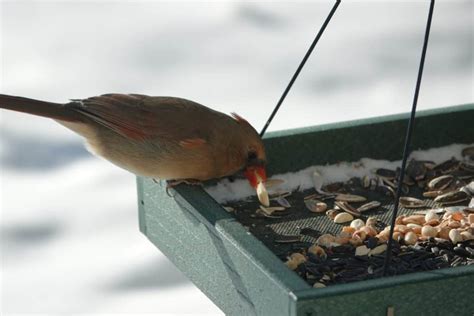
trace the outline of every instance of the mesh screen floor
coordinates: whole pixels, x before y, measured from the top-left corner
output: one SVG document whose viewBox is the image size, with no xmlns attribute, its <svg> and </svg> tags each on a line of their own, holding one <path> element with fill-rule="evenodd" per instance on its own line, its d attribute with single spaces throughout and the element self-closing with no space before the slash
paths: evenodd
<svg viewBox="0 0 474 316">
<path fill-rule="evenodd" d="M 319 236 L 326 233 L 336 235 L 341 232 L 342 227 L 349 224 L 337 224 L 324 213 L 313 213 L 308 210 L 304 202 L 304 197 L 314 193 L 314 189 L 303 191 L 296 191 L 286 198 L 290 202 L 291 206 L 281 218 L 269 218 L 255 215 L 260 205 L 255 197 L 245 201 L 240 201 L 227 204 L 235 209 L 234 216 L 257 238 L 278 256 L 283 259 L 290 253 L 309 246 L 314 243 Z M 365 221 L 369 217 L 376 217 L 380 222 L 380 229 L 389 224 L 393 211 L 394 198 L 377 191 L 365 189 L 361 186 L 351 184 L 348 188 L 344 188 L 343 192 L 361 195 L 367 198 L 366 202 L 349 204 L 357 207 L 369 201 L 378 201 L 382 203 L 380 207 L 362 213 L 361 219 Z M 423 190 L 416 186 L 410 187 L 409 193 L 403 195 L 420 198 L 425 201 L 427 207 L 414 209 L 399 207 L 398 214 L 410 215 L 423 210 L 441 207 L 432 200 L 422 196 Z M 300 235 L 300 241 L 290 241 L 283 244 L 281 235 Z M 334 207 L 334 199 L 324 200 L 328 205 L 328 210 Z M 275 201 L 271 201 L 272 206 L 278 205 Z M 468 205 L 467 201 L 462 205 Z"/>
</svg>

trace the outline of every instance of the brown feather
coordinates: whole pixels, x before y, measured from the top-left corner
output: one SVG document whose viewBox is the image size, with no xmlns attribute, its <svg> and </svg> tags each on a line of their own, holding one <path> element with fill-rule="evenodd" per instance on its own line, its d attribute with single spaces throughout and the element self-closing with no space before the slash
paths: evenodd
<svg viewBox="0 0 474 316">
<path fill-rule="evenodd" d="M 192 138 L 194 139 L 189 139 L 181 140 L 179 143 L 182 147 L 190 149 L 197 148 L 207 143 L 206 140 L 205 140 L 201 138 Z"/>
<path fill-rule="evenodd" d="M 265 161 L 265 151 L 259 135 L 246 120 L 236 114 L 233 118 L 192 101 L 170 97 L 155 97 L 133 94 L 107 94 L 82 100 L 76 100 L 64 105 L 28 99 L 13 99 L 0 95 L 0 106 L 16 110 L 54 118 L 67 127 L 85 137 L 92 151 L 121 167 L 139 175 L 164 179 L 192 179 L 203 180 L 228 176 L 244 168 L 248 162 L 249 151 L 255 152 L 261 161 Z M 22 107 L 20 100 L 26 104 L 26 108 Z"/>
<path fill-rule="evenodd" d="M 136 140 L 144 140 L 159 137 L 176 138 L 176 135 L 182 135 L 181 139 L 190 139 L 198 137 L 206 139 L 199 134 L 207 134 L 212 127 L 213 117 L 220 116 L 220 117 L 230 119 L 227 115 L 217 112 L 197 103 L 183 99 L 168 97 L 151 97 L 139 95 L 108 94 L 83 100 L 79 103 L 70 103 L 74 110 L 86 116 L 92 120 L 126 137 Z M 209 126 L 201 126 L 195 122 L 202 119 L 211 121 Z M 185 116 L 180 115 L 187 112 Z"/>
</svg>

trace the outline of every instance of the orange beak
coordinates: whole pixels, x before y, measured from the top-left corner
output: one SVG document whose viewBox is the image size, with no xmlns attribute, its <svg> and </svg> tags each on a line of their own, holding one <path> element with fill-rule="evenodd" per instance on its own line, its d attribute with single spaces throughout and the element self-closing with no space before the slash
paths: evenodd
<svg viewBox="0 0 474 316">
<path fill-rule="evenodd" d="M 256 188 L 257 196 L 261 204 L 267 207 L 270 206 L 269 196 L 264 184 L 267 179 L 265 170 L 263 166 L 249 166 L 245 169 L 244 174 L 250 183 L 252 187 Z"/>
<path fill-rule="evenodd" d="M 262 166 L 248 166 L 244 171 L 244 175 L 248 180 L 252 187 L 256 189 L 259 183 L 263 183 L 267 180 L 265 168 Z"/>
</svg>

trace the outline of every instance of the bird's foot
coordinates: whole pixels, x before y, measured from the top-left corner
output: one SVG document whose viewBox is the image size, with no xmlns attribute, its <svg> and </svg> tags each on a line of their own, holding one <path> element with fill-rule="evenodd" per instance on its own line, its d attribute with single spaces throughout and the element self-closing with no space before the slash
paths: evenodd
<svg viewBox="0 0 474 316">
<path fill-rule="evenodd" d="M 175 196 L 170 193 L 169 189 L 174 187 L 180 184 L 197 185 L 198 185 L 202 186 L 203 184 L 201 181 L 193 179 L 180 179 L 176 180 L 167 180 L 166 192 L 168 196 L 173 197 Z"/>
<path fill-rule="evenodd" d="M 180 179 L 176 180 L 167 180 L 167 188 L 170 188 L 176 186 L 180 184 L 197 185 L 198 185 L 202 186 L 203 184 L 200 180 L 192 179 Z"/>
</svg>

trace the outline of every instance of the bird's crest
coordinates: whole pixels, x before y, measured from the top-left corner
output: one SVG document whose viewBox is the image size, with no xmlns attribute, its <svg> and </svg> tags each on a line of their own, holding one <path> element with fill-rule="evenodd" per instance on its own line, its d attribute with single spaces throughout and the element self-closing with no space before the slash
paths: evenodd
<svg viewBox="0 0 474 316">
<path fill-rule="evenodd" d="M 248 121 L 236 113 L 234 112 L 232 112 L 231 115 L 237 122 L 241 123 L 245 123 L 249 124 Z"/>
</svg>

